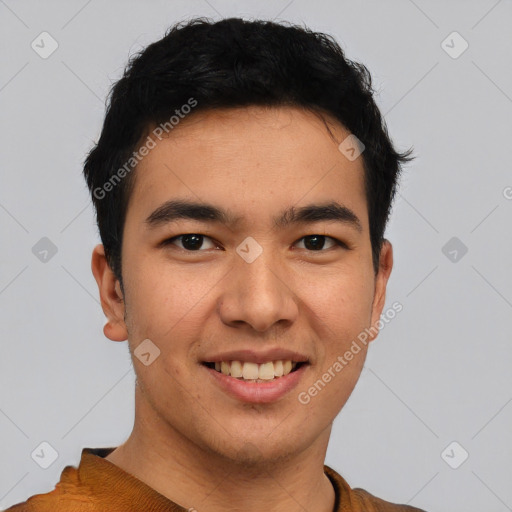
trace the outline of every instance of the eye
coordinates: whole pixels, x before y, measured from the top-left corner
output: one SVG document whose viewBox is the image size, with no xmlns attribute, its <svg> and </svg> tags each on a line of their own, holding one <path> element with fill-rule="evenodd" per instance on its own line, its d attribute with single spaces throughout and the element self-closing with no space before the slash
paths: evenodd
<svg viewBox="0 0 512 512">
<path fill-rule="evenodd" d="M 343 242 L 335 238 L 324 235 L 316 234 L 312 234 L 314 235 L 309 235 L 302 238 L 298 241 L 300 242 L 304 241 L 305 249 L 312 251 L 316 251 L 318 252 L 325 248 L 325 240 L 327 239 L 331 240 L 332 245 L 326 249 L 330 249 L 336 246 L 340 246 L 348 249 L 347 245 Z"/>
<path fill-rule="evenodd" d="M 164 240 L 160 246 L 176 245 L 177 242 L 182 243 L 180 248 L 188 252 L 199 251 L 202 249 L 211 249 L 217 247 L 213 242 L 211 238 L 205 235 L 193 233 L 186 234 L 180 235 Z M 311 252 L 323 252 L 336 246 L 340 246 L 348 250 L 348 246 L 343 242 L 335 238 L 324 235 L 316 234 L 308 235 L 300 239 L 297 243 L 304 241 L 304 248 Z M 203 247 L 206 239 L 210 242 L 210 247 Z M 331 240 L 331 245 L 326 248 L 325 245 L 326 240 Z"/>
<path fill-rule="evenodd" d="M 181 238 L 182 249 L 190 252 L 193 251 L 198 251 L 203 245 L 205 239 L 210 240 L 212 239 L 204 235 L 191 233 L 177 236 L 171 238 L 163 241 L 161 245 L 165 246 L 173 244 Z M 211 241 L 212 248 L 216 247 Z"/>
</svg>

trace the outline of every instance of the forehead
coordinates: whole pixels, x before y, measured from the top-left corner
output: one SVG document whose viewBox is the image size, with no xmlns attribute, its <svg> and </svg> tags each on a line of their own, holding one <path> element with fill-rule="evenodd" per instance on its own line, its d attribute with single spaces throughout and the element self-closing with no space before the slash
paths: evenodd
<svg viewBox="0 0 512 512">
<path fill-rule="evenodd" d="M 145 219 L 156 207 L 172 198 L 200 200 L 221 205 L 239 217 L 254 214 L 254 208 L 261 212 L 268 212 L 273 216 L 285 206 L 335 200 L 359 211 L 358 215 L 364 222 L 366 206 L 362 156 L 351 162 L 338 150 L 338 145 L 350 134 L 343 126 L 328 116 L 324 116 L 325 121 L 314 113 L 293 107 L 250 107 L 199 111 L 183 119 L 161 140 L 150 133 L 154 143 L 152 148 L 137 165 L 134 185 L 127 216 L 132 215 Z"/>
</svg>

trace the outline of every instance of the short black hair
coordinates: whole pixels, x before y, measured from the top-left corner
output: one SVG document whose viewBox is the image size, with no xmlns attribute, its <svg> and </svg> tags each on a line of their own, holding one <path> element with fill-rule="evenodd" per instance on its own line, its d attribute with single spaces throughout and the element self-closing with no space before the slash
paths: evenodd
<svg viewBox="0 0 512 512">
<path fill-rule="evenodd" d="M 255 105 L 272 107 L 293 106 L 304 108 L 320 115 L 330 114 L 365 145 L 362 155 L 374 273 L 377 274 L 384 233 L 403 163 L 412 160 L 411 149 L 402 153 L 396 151 L 389 137 L 385 123 L 374 100 L 371 75 L 363 64 L 349 60 L 332 36 L 289 23 L 263 20 L 246 20 L 234 17 L 216 21 L 203 17 L 177 23 L 168 29 L 165 36 L 130 58 L 123 75 L 113 86 L 110 92 L 103 126 L 99 140 L 85 159 L 84 174 L 96 212 L 96 219 L 108 263 L 123 289 L 121 253 L 123 228 L 129 199 L 133 190 L 137 159 L 135 152 L 152 126 L 168 123 L 186 105 L 194 105 L 194 112 L 220 108 L 241 107 Z"/>
</svg>

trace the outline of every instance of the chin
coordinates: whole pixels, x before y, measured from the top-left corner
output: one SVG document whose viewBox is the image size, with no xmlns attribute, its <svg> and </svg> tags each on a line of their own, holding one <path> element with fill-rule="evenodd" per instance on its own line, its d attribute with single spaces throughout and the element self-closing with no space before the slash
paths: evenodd
<svg viewBox="0 0 512 512">
<path fill-rule="evenodd" d="M 283 461 L 291 458 L 306 449 L 312 442 L 301 429 L 296 429 L 297 437 L 290 434 L 288 425 L 280 431 L 275 425 L 267 431 L 262 429 L 259 433 L 252 431 L 250 435 L 232 437 L 224 431 L 218 433 L 224 437 L 221 442 L 217 441 L 213 447 L 211 443 L 209 448 L 233 465 L 238 465 L 245 471 L 251 467 L 258 468 L 261 472 L 261 467 L 270 464 L 274 465 L 278 461 Z"/>
<path fill-rule="evenodd" d="M 252 468 L 259 474 L 261 473 L 261 468 L 266 466 L 275 467 L 276 462 L 285 460 L 291 458 L 294 453 L 290 451 L 291 447 L 263 446 L 263 442 L 257 445 L 254 442 L 249 441 L 238 444 L 239 448 L 233 451 L 233 447 L 226 453 L 221 454 L 231 465 L 238 466 L 246 472 Z"/>
</svg>

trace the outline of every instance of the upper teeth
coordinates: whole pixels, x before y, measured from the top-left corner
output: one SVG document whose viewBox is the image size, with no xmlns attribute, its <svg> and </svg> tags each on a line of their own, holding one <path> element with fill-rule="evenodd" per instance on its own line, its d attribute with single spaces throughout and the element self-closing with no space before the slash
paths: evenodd
<svg viewBox="0 0 512 512">
<path fill-rule="evenodd" d="M 257 380 L 255 379 L 269 380 L 286 375 L 298 364 L 289 360 L 284 360 L 270 361 L 265 363 L 259 364 L 251 362 L 236 361 L 229 361 L 215 362 L 215 369 L 223 374 L 238 378 L 242 378 L 248 380 Z"/>
</svg>

